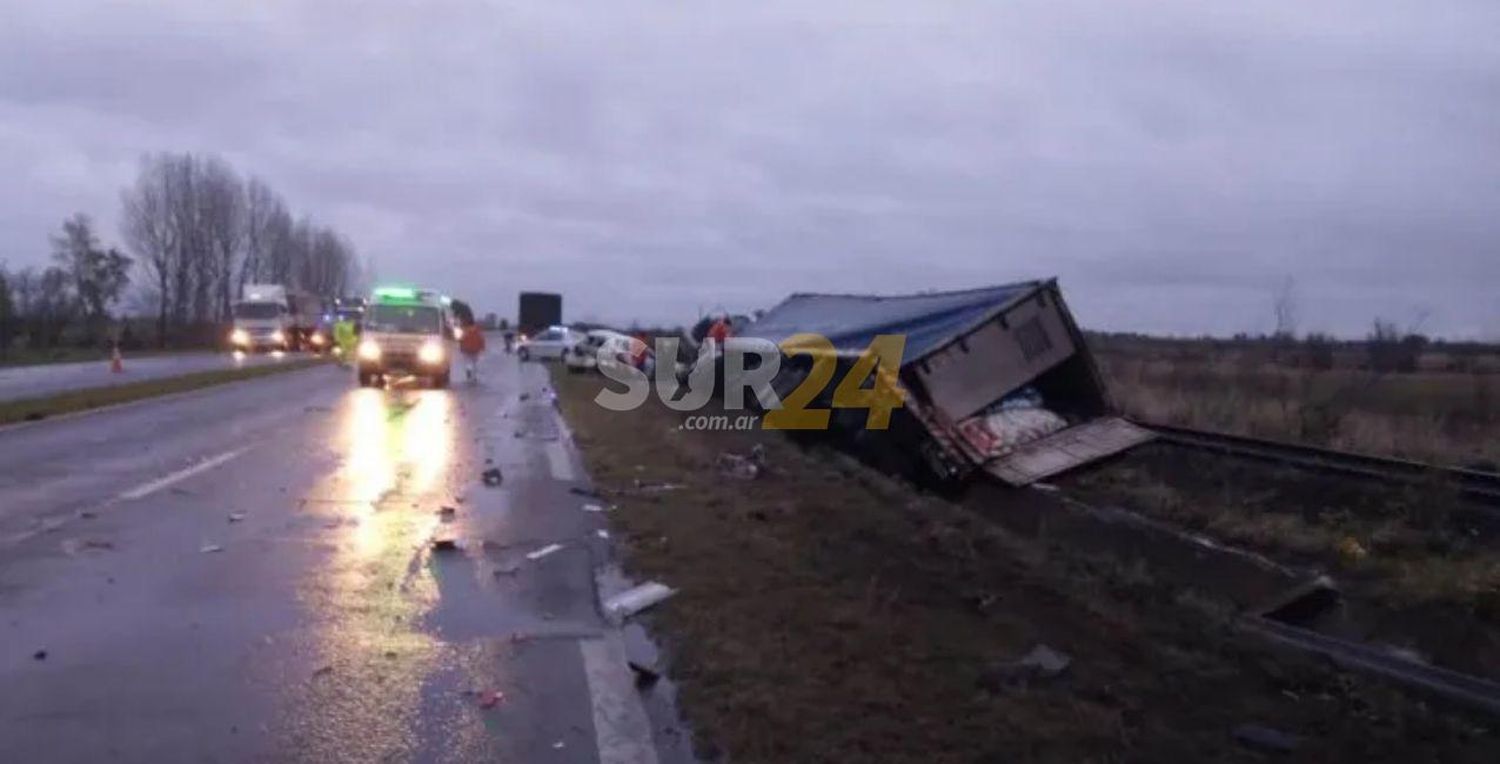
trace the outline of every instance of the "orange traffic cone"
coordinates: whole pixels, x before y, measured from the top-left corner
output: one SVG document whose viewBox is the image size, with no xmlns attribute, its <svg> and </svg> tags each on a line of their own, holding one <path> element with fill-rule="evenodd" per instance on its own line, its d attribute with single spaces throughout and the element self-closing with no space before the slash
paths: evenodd
<svg viewBox="0 0 1500 764">
<path fill-rule="evenodd" d="M 111 373 L 124 373 L 123 359 L 120 351 L 118 345 L 114 345 L 112 352 L 110 366 Z"/>
</svg>

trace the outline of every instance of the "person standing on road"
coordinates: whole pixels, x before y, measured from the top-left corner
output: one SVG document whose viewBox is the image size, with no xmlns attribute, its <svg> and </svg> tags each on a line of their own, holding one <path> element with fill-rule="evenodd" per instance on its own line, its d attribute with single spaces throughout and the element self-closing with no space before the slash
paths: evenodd
<svg viewBox="0 0 1500 764">
<path fill-rule="evenodd" d="M 352 320 L 344 316 L 340 316 L 334 326 L 334 340 L 339 351 L 339 362 L 340 367 L 346 367 L 355 352 L 357 338 L 354 324 Z"/>
<path fill-rule="evenodd" d="M 477 366 L 479 355 L 485 350 L 486 344 L 483 332 L 477 324 L 471 323 L 463 328 L 460 343 L 460 350 L 466 360 L 466 376 L 469 382 L 477 382 Z"/>
</svg>

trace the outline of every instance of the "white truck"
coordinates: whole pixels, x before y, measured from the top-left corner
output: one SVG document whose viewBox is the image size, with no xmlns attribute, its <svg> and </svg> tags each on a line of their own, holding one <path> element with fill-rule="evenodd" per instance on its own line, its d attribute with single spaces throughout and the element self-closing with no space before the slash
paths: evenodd
<svg viewBox="0 0 1500 764">
<path fill-rule="evenodd" d="M 327 339 L 318 331 L 318 323 L 322 310 L 322 301 L 309 293 L 276 284 L 246 284 L 242 290 L 241 299 L 234 304 L 230 343 L 235 349 L 248 351 L 267 350 L 297 350 L 306 347 L 318 350 L 327 345 Z"/>
</svg>

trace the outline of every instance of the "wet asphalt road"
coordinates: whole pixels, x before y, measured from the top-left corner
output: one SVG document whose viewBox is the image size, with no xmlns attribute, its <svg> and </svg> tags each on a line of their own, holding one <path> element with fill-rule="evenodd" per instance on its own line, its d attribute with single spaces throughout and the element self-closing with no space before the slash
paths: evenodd
<svg viewBox="0 0 1500 764">
<path fill-rule="evenodd" d="M 137 358 L 126 357 L 123 363 L 124 373 L 111 373 L 109 360 L 12 367 L 0 367 L 0 401 L 44 397 L 74 390 L 117 385 L 207 371 L 296 360 L 304 356 L 295 353 L 275 354 L 185 353 Z"/>
<path fill-rule="evenodd" d="M 565 426 L 547 398 L 545 369 L 490 353 L 480 386 L 457 383 L 449 390 L 358 390 L 349 371 L 323 366 L 61 420 L 0 430 L 0 761 L 477 761 L 654 762 L 671 720 L 648 720 L 623 660 L 622 640 L 599 615 L 597 588 L 610 568 L 602 514 L 581 510 L 591 500 L 569 490 L 587 484 Z M 504 473 L 502 487 L 483 487 L 479 475 L 491 463 Z M 454 538 L 458 551 L 433 551 L 436 538 Z M 563 548 L 537 560 L 525 555 L 552 543 Z"/>
</svg>

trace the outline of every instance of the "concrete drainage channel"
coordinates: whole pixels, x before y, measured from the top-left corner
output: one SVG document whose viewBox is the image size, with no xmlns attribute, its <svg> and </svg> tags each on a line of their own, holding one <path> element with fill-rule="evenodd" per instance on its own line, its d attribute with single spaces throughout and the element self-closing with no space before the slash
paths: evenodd
<svg viewBox="0 0 1500 764">
<path fill-rule="evenodd" d="M 1294 569 L 1262 556 L 1121 509 L 1097 507 L 1073 500 L 1047 486 L 1017 491 L 983 483 L 975 486 L 963 504 L 983 517 L 1023 535 L 1059 542 L 1079 551 L 1119 558 L 1126 550 L 1150 563 L 1152 573 L 1179 584 L 1201 585 L 1206 581 L 1214 582 L 1213 592 L 1232 602 L 1240 612 L 1238 627 L 1278 645 L 1317 655 L 1348 670 L 1361 672 L 1450 704 L 1464 706 L 1500 717 L 1500 682 L 1433 665 L 1396 647 L 1355 641 L 1336 634 L 1340 623 L 1356 617 L 1358 603 L 1349 601 L 1330 578 L 1315 571 Z"/>
</svg>

